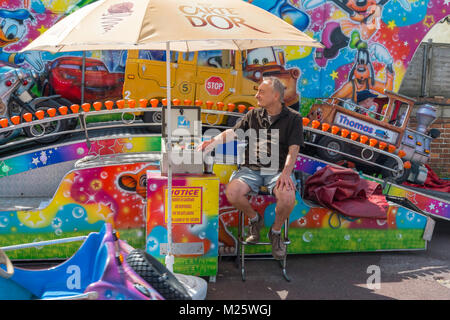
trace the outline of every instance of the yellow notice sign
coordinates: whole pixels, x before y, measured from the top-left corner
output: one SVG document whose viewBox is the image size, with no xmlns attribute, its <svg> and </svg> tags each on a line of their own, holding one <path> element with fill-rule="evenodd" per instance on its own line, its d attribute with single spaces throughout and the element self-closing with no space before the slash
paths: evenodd
<svg viewBox="0 0 450 320">
<path fill-rule="evenodd" d="M 172 187 L 172 223 L 177 224 L 202 224 L 202 187 Z M 168 190 L 169 189 L 165 188 L 165 221 L 166 225 L 168 221 Z"/>
</svg>

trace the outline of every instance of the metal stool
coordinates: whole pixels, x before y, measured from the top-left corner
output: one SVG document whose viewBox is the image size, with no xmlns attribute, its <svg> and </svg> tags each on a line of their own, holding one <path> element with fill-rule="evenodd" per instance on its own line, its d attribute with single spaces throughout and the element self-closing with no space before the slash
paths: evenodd
<svg viewBox="0 0 450 320">
<path fill-rule="evenodd" d="M 250 260 L 264 260 L 275 259 L 272 257 L 245 257 L 245 245 L 271 245 L 271 242 L 246 242 L 244 234 L 245 234 L 245 216 L 243 212 L 239 210 L 238 236 L 237 237 L 238 242 L 237 255 L 237 267 L 241 269 L 242 280 L 245 281 L 245 259 Z M 286 251 L 290 241 L 288 236 L 289 224 L 289 217 L 284 223 L 284 243 L 286 246 Z M 287 252 L 283 260 L 278 260 L 282 269 L 283 276 L 287 281 L 291 281 L 286 272 L 286 266 Z M 248 194 L 249 196 L 260 195 L 270 195 L 263 186 L 257 194 L 251 192 Z"/>
</svg>

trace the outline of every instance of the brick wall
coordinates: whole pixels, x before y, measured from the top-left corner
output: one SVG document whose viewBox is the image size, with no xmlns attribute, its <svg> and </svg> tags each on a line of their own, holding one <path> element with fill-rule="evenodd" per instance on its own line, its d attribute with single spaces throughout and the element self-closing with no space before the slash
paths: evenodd
<svg viewBox="0 0 450 320">
<path fill-rule="evenodd" d="M 424 102 L 426 102 L 438 108 L 438 117 L 430 127 L 440 130 L 441 134 L 439 138 L 433 140 L 430 150 L 431 155 L 428 164 L 437 175 L 441 178 L 450 178 L 450 103 L 447 105 L 438 105 L 434 103 L 437 101 L 429 100 Z M 415 130 L 416 127 L 416 120 L 413 115 L 410 119 L 410 123 Z M 443 103 L 440 100 L 439 103 Z"/>
<path fill-rule="evenodd" d="M 437 139 L 435 139 L 431 145 L 431 149 L 430 150 L 431 154 L 430 158 L 429 165 L 441 178 L 450 178 L 450 118 L 440 118 L 433 123 L 431 127 L 434 128 L 439 129 L 442 135 Z"/>
</svg>

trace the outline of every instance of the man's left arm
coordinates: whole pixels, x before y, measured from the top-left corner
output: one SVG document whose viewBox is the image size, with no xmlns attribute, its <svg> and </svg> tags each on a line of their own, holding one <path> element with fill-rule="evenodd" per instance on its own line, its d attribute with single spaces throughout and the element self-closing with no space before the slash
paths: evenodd
<svg viewBox="0 0 450 320">
<path fill-rule="evenodd" d="M 295 185 L 291 178 L 290 177 L 293 170 L 295 166 L 298 153 L 299 153 L 300 147 L 299 145 L 290 145 L 289 148 L 288 155 L 287 155 L 285 164 L 280 176 L 277 182 L 277 187 L 280 188 L 286 187 L 288 189 L 286 190 L 291 190 L 295 189 Z"/>
</svg>

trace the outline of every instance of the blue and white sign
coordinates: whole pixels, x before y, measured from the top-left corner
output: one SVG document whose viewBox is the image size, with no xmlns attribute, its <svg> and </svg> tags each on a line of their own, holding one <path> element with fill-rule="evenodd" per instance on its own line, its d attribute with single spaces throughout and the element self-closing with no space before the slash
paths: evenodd
<svg viewBox="0 0 450 320">
<path fill-rule="evenodd" d="M 398 133 L 392 131 L 382 127 L 369 123 L 345 114 L 337 112 L 334 121 L 334 123 L 338 125 L 352 130 L 361 134 L 367 135 L 386 142 L 394 144 L 397 142 Z"/>
</svg>

